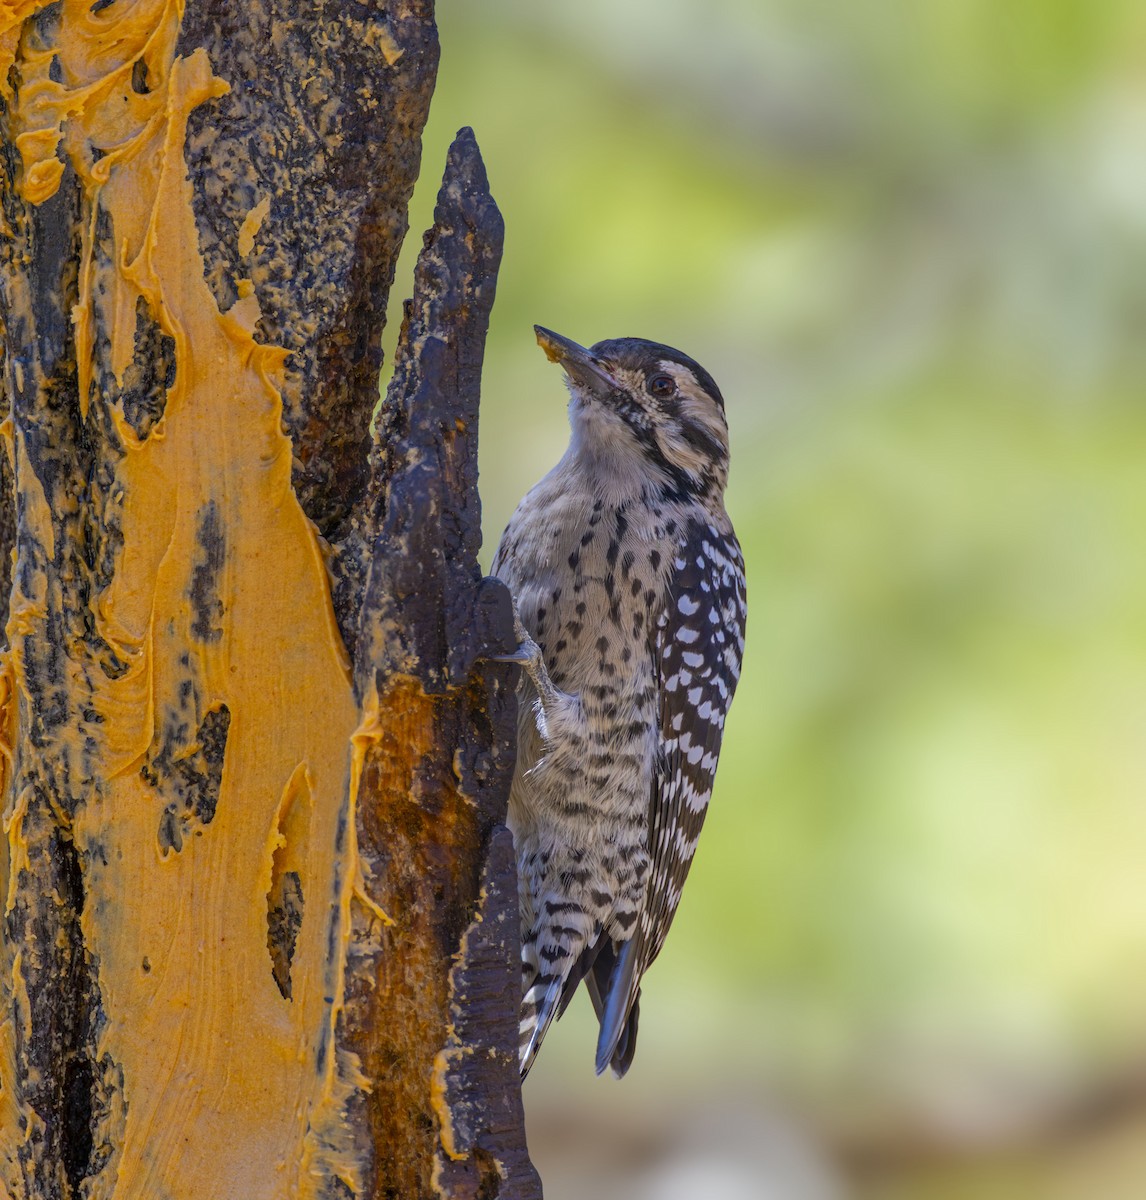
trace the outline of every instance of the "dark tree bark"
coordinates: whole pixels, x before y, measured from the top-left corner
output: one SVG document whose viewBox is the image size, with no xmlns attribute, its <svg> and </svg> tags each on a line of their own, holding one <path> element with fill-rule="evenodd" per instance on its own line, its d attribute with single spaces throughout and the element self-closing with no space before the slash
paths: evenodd
<svg viewBox="0 0 1146 1200">
<path fill-rule="evenodd" d="M 515 863 L 504 819 L 517 729 L 511 669 L 490 664 L 486 655 L 514 647 L 509 593 L 497 580 L 481 578 L 476 430 L 482 356 L 502 246 L 502 226 L 471 131 L 462 130 L 451 150 L 433 222 L 417 264 L 414 299 L 407 304 L 394 375 L 377 424 L 366 526 L 370 565 L 357 642 L 356 679 L 369 716 L 364 728 L 359 844 L 378 905 L 393 918 L 381 941 L 353 961 L 347 1016 L 350 1043 L 378 1080 L 370 1109 L 378 1164 L 397 1196 L 433 1195 L 436 1185 L 457 1196 L 540 1195 L 525 1148 L 516 1052 L 516 1020 L 520 983 Z"/>
<path fill-rule="evenodd" d="M 32 1200 L 79 1197 L 538 1197 L 541 1190 L 526 1151 L 514 1046 L 518 997 L 516 881 L 505 813 L 516 723 L 510 670 L 485 658 L 512 642 L 509 595 L 480 574 L 476 450 L 480 369 L 503 234 L 472 133 L 455 141 L 403 327 L 397 369 L 372 440 L 381 333 L 436 68 L 436 34 L 429 0 L 314 5 L 304 13 L 287 0 L 83 3 L 18 0 L 0 20 L 0 255 L 7 459 L 0 467 L 0 564 L 10 640 L 0 680 L 5 829 L 0 862 L 5 904 L 0 951 L 0 1194 Z"/>
</svg>

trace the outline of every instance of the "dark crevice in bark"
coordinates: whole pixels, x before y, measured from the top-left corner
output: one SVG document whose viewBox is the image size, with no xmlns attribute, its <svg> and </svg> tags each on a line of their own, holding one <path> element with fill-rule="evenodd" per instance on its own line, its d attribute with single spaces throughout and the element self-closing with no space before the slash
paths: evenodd
<svg viewBox="0 0 1146 1200">
<path fill-rule="evenodd" d="M 478 1169 L 478 1178 L 477 1189 L 474 1195 L 474 1200 L 498 1200 L 501 1196 L 501 1176 L 496 1158 L 480 1146 L 476 1146 L 474 1152 L 474 1159 Z"/>
<path fill-rule="evenodd" d="M 23 1063 L 23 1101 L 36 1116 L 39 1135 L 29 1138 L 21 1149 L 21 1169 L 31 1196 L 48 1200 L 72 1200 L 88 1172 L 91 1157 L 94 1077 L 90 1050 L 98 1002 L 79 927 L 83 904 L 82 870 L 74 844 L 56 827 L 39 836 L 39 829 L 28 831 L 38 848 L 34 877 L 24 882 L 32 893 L 41 889 L 49 901 L 38 905 L 19 900 L 7 922 L 8 937 L 29 951 L 40 951 L 22 966 L 32 1033 L 29 1040 L 17 1039 L 18 1062 Z"/>
<path fill-rule="evenodd" d="M 65 1176 L 72 1193 L 78 1195 L 81 1183 L 88 1175 L 93 1146 L 93 1093 L 95 1078 L 91 1062 L 87 1057 L 74 1057 L 67 1064 L 65 1070 L 63 1104 L 63 1165 Z"/>
<path fill-rule="evenodd" d="M 64 1175 L 73 1195 L 78 1195 L 80 1184 L 87 1173 L 93 1145 L 92 1118 L 94 1074 L 86 1043 L 90 1032 L 91 1014 L 86 1002 L 91 995 L 91 984 L 87 978 L 79 923 L 84 907 L 83 873 L 77 852 L 70 839 L 61 836 L 56 844 L 62 900 L 70 910 L 65 918 L 70 926 L 68 942 L 73 955 L 69 971 L 78 1002 L 65 1037 L 60 1102 L 62 1121 L 60 1150 Z"/>
<path fill-rule="evenodd" d="M 0 444 L 0 629 L 7 625 L 12 579 L 12 553 L 16 538 L 16 505 L 14 476 L 11 462 L 6 447 Z M 8 416 L 6 393 L 0 408 L 0 422 Z M 0 385 L 0 392 L 5 391 Z M 1 635 L 0 640 L 5 640 Z"/>
<path fill-rule="evenodd" d="M 299 874 L 295 871 L 276 872 L 277 877 L 272 885 L 268 906 L 268 948 L 271 958 L 272 975 L 283 999 L 292 999 L 291 971 L 298 937 L 305 911 L 305 899 Z"/>
</svg>

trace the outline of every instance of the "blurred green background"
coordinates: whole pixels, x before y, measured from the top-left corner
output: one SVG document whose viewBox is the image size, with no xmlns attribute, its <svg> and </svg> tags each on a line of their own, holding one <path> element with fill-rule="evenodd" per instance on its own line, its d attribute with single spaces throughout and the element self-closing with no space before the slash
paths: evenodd
<svg viewBox="0 0 1146 1200">
<path fill-rule="evenodd" d="M 708 824 L 673 935 L 647 981 L 637 1064 L 623 1083 L 593 1077 L 591 1013 L 579 1003 L 552 1034 L 525 1091 L 532 1148 L 550 1198 L 1111 1200 L 1146 1197 L 1146 5 L 1139 0 L 488 0 L 441 0 L 442 63 L 411 227 L 426 227 L 447 145 L 459 125 L 474 125 L 508 229 L 485 371 L 481 454 L 487 561 L 516 500 L 558 459 L 567 437 L 562 380 L 532 343 L 535 320 L 582 341 L 636 334 L 677 345 L 710 368 L 726 395 L 734 452 L 728 504 L 748 558 L 750 610 L 747 655 Z M 408 243 L 394 298 L 407 292 L 417 235 Z"/>
</svg>

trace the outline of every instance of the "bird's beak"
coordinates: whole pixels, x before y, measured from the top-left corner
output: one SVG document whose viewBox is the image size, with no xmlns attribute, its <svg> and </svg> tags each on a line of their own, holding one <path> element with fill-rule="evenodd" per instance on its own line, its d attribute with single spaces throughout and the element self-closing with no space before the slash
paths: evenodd
<svg viewBox="0 0 1146 1200">
<path fill-rule="evenodd" d="M 550 361 L 561 364 L 571 382 L 577 387 L 603 400 L 617 389 L 616 381 L 601 361 L 588 349 L 575 342 L 541 326 L 534 326 L 537 341 Z"/>
</svg>

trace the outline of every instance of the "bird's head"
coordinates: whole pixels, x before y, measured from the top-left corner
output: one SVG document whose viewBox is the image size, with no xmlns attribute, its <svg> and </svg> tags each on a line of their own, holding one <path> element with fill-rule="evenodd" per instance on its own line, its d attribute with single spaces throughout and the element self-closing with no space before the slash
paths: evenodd
<svg viewBox="0 0 1146 1200">
<path fill-rule="evenodd" d="M 563 366 L 571 395 L 570 411 L 574 448 L 613 469 L 651 474 L 665 489 L 682 497 L 720 495 L 726 485 L 728 465 L 728 430 L 721 393 L 711 375 L 693 359 L 669 346 L 634 337 L 600 341 L 588 349 L 541 326 L 535 326 L 536 339 L 550 360 Z"/>
</svg>

